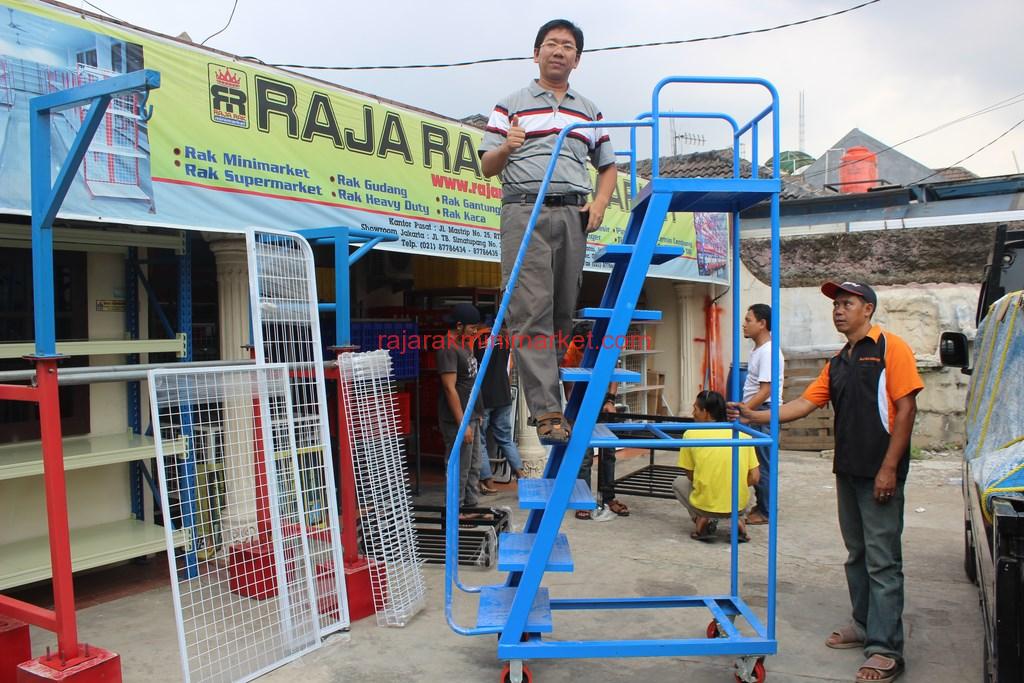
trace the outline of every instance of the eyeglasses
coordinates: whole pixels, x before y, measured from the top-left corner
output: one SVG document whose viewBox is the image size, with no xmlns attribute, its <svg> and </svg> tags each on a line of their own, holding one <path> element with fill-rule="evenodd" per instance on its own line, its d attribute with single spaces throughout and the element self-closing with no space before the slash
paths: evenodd
<svg viewBox="0 0 1024 683">
<path fill-rule="evenodd" d="M 540 44 L 540 48 L 549 52 L 560 51 L 568 52 L 574 54 L 578 51 L 575 42 L 563 42 L 551 40 L 547 40 Z"/>
</svg>

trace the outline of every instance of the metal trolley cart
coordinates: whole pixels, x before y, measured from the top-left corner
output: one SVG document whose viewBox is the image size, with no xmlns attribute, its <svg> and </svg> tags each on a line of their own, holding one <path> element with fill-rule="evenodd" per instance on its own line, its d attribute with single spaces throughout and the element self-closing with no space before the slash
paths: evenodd
<svg viewBox="0 0 1024 683">
<path fill-rule="evenodd" d="M 639 382 L 639 374 L 616 368 L 619 348 L 588 348 L 580 368 L 562 368 L 561 379 L 581 385 L 571 396 L 565 413 L 575 426 L 568 443 L 551 449 L 543 478 L 519 481 L 519 506 L 529 511 L 523 532 L 503 534 L 499 544 L 498 570 L 509 572 L 503 584 L 480 586 L 465 585 L 458 576 L 458 524 L 446 526 L 445 614 L 451 628 L 461 635 L 498 635 L 497 657 L 508 662 L 500 676 L 503 683 L 519 683 L 533 679 L 524 662 L 531 659 L 722 655 L 735 657 L 735 676 L 738 681 L 765 681 L 764 656 L 776 653 L 776 497 L 772 496 L 769 525 L 766 614 L 763 620 L 739 594 L 737 521 L 739 445 L 754 446 L 770 446 L 772 459 L 777 461 L 778 400 L 772 402 L 770 435 L 738 423 L 598 424 L 597 419 L 609 382 Z M 778 330 L 779 278 L 779 120 L 777 91 L 767 80 L 750 78 L 667 77 L 654 87 L 651 110 L 633 121 L 570 124 L 560 133 L 553 155 L 556 159 L 567 134 L 578 128 L 627 128 L 631 133 L 632 187 L 636 188 L 636 133 L 639 128 L 651 131 L 651 181 L 634 197 L 631 215 L 621 243 L 603 248 L 596 260 L 613 263 L 600 306 L 581 310 L 577 317 L 594 319 L 594 334 L 598 339 L 625 335 L 631 322 L 660 320 L 660 311 L 635 309 L 649 266 L 681 256 L 682 248 L 657 244 L 668 212 L 729 213 L 732 219 L 732 253 L 739 254 L 739 213 L 764 200 L 771 202 L 772 291 L 772 327 Z M 541 585 L 545 572 L 574 570 L 568 540 L 559 530 L 566 509 L 593 509 L 594 501 L 577 474 L 586 448 L 679 447 L 681 429 L 731 428 L 732 439 L 686 439 L 686 446 L 731 446 L 734 477 L 729 593 L 718 595 L 599 598 L 558 598 Z M 552 610 L 663 609 L 668 608 L 704 608 L 712 618 L 705 634 L 675 638 L 653 639 L 554 640 Z M 732 178 L 670 178 L 659 175 L 659 128 L 663 118 L 713 119 L 725 122 L 733 133 L 734 166 Z M 744 125 L 725 112 L 661 111 L 661 91 L 668 85 L 700 86 L 706 89 L 733 86 L 769 96 L 768 105 Z M 548 167 L 493 327 L 500 328 L 553 171 Z M 453 620 L 453 587 L 480 597 L 476 625 L 461 626 Z M 450 517 L 458 507 L 459 446 L 468 423 L 462 422 L 448 466 L 446 501 Z M 757 167 L 759 126 L 770 127 L 772 178 L 760 178 Z M 732 268 L 733 363 L 738 366 L 740 294 L 738 268 Z M 754 168 L 751 178 L 740 175 L 740 139 L 748 139 Z M 778 397 L 778 336 L 772 339 L 773 397 Z M 474 403 L 493 348 L 488 348 L 469 400 Z M 777 469 L 772 469 L 770 485 L 777 489 Z M 738 394 L 739 374 L 734 377 L 731 394 Z"/>
</svg>

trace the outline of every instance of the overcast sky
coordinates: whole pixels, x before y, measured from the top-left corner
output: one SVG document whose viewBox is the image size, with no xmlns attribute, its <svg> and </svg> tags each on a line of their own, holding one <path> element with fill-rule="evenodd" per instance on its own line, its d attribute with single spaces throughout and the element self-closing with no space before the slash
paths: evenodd
<svg viewBox="0 0 1024 683">
<path fill-rule="evenodd" d="M 628 119 L 650 108 L 651 86 L 666 75 L 748 75 L 772 80 L 781 94 L 782 149 L 798 148 L 798 100 L 801 89 L 806 99 L 806 151 L 817 158 L 853 127 L 891 145 L 1005 100 L 1013 104 L 951 126 L 898 148 L 932 169 L 954 164 L 1024 119 L 1024 0 L 882 0 L 860 10 L 809 24 L 755 35 L 699 43 L 583 55 L 571 84 L 597 102 L 608 120 Z M 656 0 L 606 1 L 425 2 L 421 0 L 346 2 L 319 0 L 240 0 L 229 28 L 209 41 L 208 46 L 273 63 L 349 65 L 435 63 L 532 54 L 532 41 L 539 25 L 558 16 L 574 20 L 584 29 L 587 48 L 692 38 L 763 28 L 859 5 L 859 0 Z M 443 69 L 354 72 L 314 72 L 318 77 L 456 118 L 489 111 L 498 99 L 537 74 L 531 61 Z M 225 25 L 234 0 L 179 0 L 173 4 L 133 0 L 92 0 L 94 4 L 125 21 L 174 36 L 185 30 L 197 43 Z M 1024 168 L 1024 124 L 962 164 L 979 175 L 1013 174 Z M 666 96 L 667 107 L 750 113 L 764 105 L 763 96 L 709 90 L 678 89 Z M 726 147 L 724 131 L 716 126 L 680 123 L 676 131 L 704 135 L 703 146 L 680 143 L 680 153 Z M 82 0 L 64 1 L 88 9 Z"/>
</svg>

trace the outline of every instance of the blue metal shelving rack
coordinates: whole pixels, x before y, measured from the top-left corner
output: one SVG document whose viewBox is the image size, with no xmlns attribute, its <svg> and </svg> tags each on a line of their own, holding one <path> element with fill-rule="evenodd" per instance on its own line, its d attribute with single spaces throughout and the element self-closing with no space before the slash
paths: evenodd
<svg viewBox="0 0 1024 683">
<path fill-rule="evenodd" d="M 777 497 L 772 495 L 769 526 L 767 610 L 763 622 L 739 594 L 737 520 L 739 483 L 738 452 L 742 432 L 744 446 L 769 446 L 773 462 L 778 462 L 778 334 L 772 339 L 772 394 L 770 435 L 738 423 L 596 424 L 609 381 L 642 382 L 637 374 L 616 368 L 619 348 L 587 349 L 580 368 L 561 370 L 562 379 L 586 389 L 573 391 L 565 411 L 574 428 L 568 444 L 551 448 L 543 479 L 519 480 L 520 506 L 529 511 L 523 532 L 503 534 L 499 544 L 498 570 L 509 572 L 503 584 L 468 586 L 458 578 L 458 523 L 446 524 L 445 615 L 452 629 L 462 635 L 498 634 L 498 658 L 510 661 L 502 680 L 515 683 L 531 679 L 522 662 L 533 659 L 718 655 L 736 656 L 736 679 L 742 681 L 764 681 L 763 657 L 776 653 L 776 597 Z M 594 319 L 594 335 L 598 339 L 626 334 L 631 321 L 658 320 L 662 313 L 635 309 L 649 266 L 681 256 L 681 248 L 657 245 L 667 212 L 722 212 L 731 214 L 733 259 L 739 255 L 740 211 L 767 199 L 771 207 L 771 287 L 772 329 L 779 329 L 779 96 L 770 82 L 755 78 L 666 77 L 654 87 L 651 110 L 633 121 L 574 124 L 564 129 L 556 142 L 555 159 L 568 132 L 584 127 L 627 128 L 631 131 L 632 188 L 636 188 L 636 130 L 650 129 L 652 169 L 650 182 L 634 197 L 631 215 L 621 244 L 605 247 L 596 260 L 614 264 L 599 307 L 580 310 L 579 317 Z M 685 445 L 680 433 L 686 430 L 732 428 L 733 439 L 686 439 L 686 446 L 731 446 L 734 472 L 730 588 L 726 595 L 601 598 L 557 598 L 540 585 L 546 571 L 573 571 L 568 539 L 558 531 L 567 509 L 592 509 L 596 505 L 577 473 L 586 448 L 673 447 Z M 712 619 L 708 632 L 697 637 L 649 640 L 560 641 L 552 639 L 552 610 L 595 610 L 688 608 L 707 608 Z M 733 133 L 734 168 L 732 178 L 670 178 L 659 175 L 659 126 L 663 118 L 717 119 L 728 123 Z M 740 86 L 769 94 L 770 103 L 744 126 L 726 112 L 661 112 L 661 92 L 667 85 Z M 501 326 L 554 166 L 547 171 L 493 326 Z M 457 519 L 460 446 L 467 424 L 462 422 L 448 466 L 446 501 L 449 520 Z M 477 623 L 469 628 L 453 620 L 453 588 L 480 595 Z M 771 126 L 772 178 L 761 178 L 757 168 L 759 126 Z M 733 365 L 739 367 L 739 274 L 732 267 Z M 749 134 L 753 175 L 743 179 L 740 172 L 740 141 Z M 493 349 L 488 347 L 469 400 L 474 403 Z M 755 635 L 744 635 L 733 621 L 741 616 Z M 730 395 L 739 395 L 739 373 L 734 373 Z M 777 491 L 777 468 L 772 468 L 770 485 Z"/>
</svg>

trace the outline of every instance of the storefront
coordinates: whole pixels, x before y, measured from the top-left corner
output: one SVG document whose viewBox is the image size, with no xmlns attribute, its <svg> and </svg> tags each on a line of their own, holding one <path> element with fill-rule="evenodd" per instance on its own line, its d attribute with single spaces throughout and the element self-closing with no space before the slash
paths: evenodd
<svg viewBox="0 0 1024 683">
<path fill-rule="evenodd" d="M 64 347 L 74 363 L 91 365 L 247 358 L 249 320 L 245 240 L 238 233 L 248 226 L 295 229 L 342 225 L 394 235 L 351 271 L 352 316 L 369 324 L 411 322 L 428 329 L 454 301 L 470 300 L 491 313 L 500 289 L 498 230 L 501 187 L 481 174 L 475 151 L 482 131 L 455 120 L 149 32 L 51 3 L 7 0 L 10 21 L 0 29 L 0 240 L 13 285 L 0 300 L 6 321 L 4 370 L 18 367 L 21 342 L 29 341 L 31 306 L 16 264 L 25 264 L 29 205 L 28 102 L 32 97 L 143 68 L 160 72 L 162 85 L 145 101 L 137 96 L 115 98 L 58 217 L 57 248 L 59 336 L 87 342 Z M 663 310 L 663 321 L 640 330 L 651 345 L 625 353 L 624 363 L 641 372 L 644 383 L 621 391 L 636 412 L 688 413 L 693 394 L 704 381 L 716 342 L 705 323 L 716 319 L 706 306 L 724 290 L 730 264 L 725 216 L 676 214 L 665 225 L 661 242 L 684 247 L 684 256 L 652 269 L 642 307 Z M 76 389 L 79 398 L 69 402 L 66 437 L 82 439 L 81 471 L 68 476 L 74 523 L 99 529 L 129 516 L 142 525 L 153 520 L 152 501 L 135 463 L 151 456 L 145 392 L 131 385 L 106 383 Z M 0 446 L 0 511 L 12 522 L 0 536 L 0 557 L 6 544 L 32 542 L 45 532 L 38 472 L 20 465 L 27 445 Z M 592 235 L 580 304 L 597 303 L 607 273 L 592 258 L 603 245 L 617 243 L 627 222 L 631 190 L 628 174 L 622 173 L 602 229 Z M 415 381 L 422 420 L 432 420 L 427 360 L 420 354 L 415 365 L 407 358 L 401 379 Z M 56 115 L 52 133 L 58 155 L 64 153 L 83 122 L 83 111 L 73 108 Z M 4 407 L 0 441 L 34 437 L 15 425 L 31 421 Z M 320 297 L 329 302 L 334 278 L 329 255 L 318 250 Z M 0 565 L 0 589 L 38 576 L 13 577 Z M 95 438 L 127 434 L 125 444 L 98 446 Z M 160 534 L 131 552 L 153 552 L 163 545 Z M 131 556 L 108 552 L 107 560 Z"/>
</svg>

